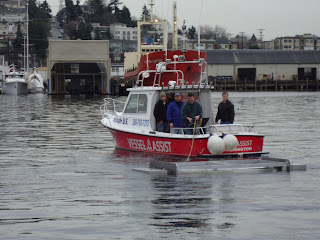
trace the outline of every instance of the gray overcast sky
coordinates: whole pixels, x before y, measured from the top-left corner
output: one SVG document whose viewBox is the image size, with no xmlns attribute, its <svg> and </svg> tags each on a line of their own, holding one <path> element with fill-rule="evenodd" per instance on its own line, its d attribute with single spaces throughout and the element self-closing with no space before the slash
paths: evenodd
<svg viewBox="0 0 320 240">
<path fill-rule="evenodd" d="M 269 40 L 279 36 L 293 36 L 297 34 L 311 33 L 320 36 L 320 0 L 227 0 L 177 0 L 178 18 L 179 27 L 181 27 L 183 20 L 186 20 L 187 27 L 207 24 L 213 26 L 218 25 L 223 27 L 234 36 L 242 32 L 248 35 L 256 34 L 257 38 L 259 35 L 258 29 L 264 29 L 264 40 Z M 172 8 L 173 0 L 155 0 L 155 14 L 172 22 Z M 121 0 L 121 2 L 129 8 L 133 16 L 140 17 L 143 5 L 148 3 L 148 0 Z M 55 15 L 59 6 L 59 0 L 47 0 L 51 7 Z M 81 0 L 82 4 L 86 0 Z"/>
</svg>

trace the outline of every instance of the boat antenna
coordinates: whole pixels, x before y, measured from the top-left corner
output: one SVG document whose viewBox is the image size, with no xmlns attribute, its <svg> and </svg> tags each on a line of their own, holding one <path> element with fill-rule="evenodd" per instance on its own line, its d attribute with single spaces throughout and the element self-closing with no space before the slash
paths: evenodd
<svg viewBox="0 0 320 240">
<path fill-rule="evenodd" d="M 185 42 L 186 32 L 186 28 L 187 28 L 185 24 L 186 23 L 186 19 L 185 21 L 184 19 L 182 29 L 184 38 L 183 36 L 183 48 L 182 46 L 183 50 L 183 53 L 187 52 L 186 51 L 186 42 L 185 44 L 186 40 Z"/>
<path fill-rule="evenodd" d="M 202 0 L 200 9 L 199 22 L 198 27 L 199 25 L 198 30 L 198 56 L 200 60 L 200 31 L 201 25 L 200 25 L 202 13 L 203 5 L 203 0 Z"/>
<path fill-rule="evenodd" d="M 198 57 L 200 60 L 200 30 L 201 26 L 199 24 L 198 29 Z"/>
<path fill-rule="evenodd" d="M 166 47 L 165 58 L 167 61 L 168 51 L 168 35 L 169 27 L 170 26 L 166 25 Z M 167 18 L 168 20 L 169 12 L 169 7 L 167 7 Z M 167 6 L 169 6 L 169 0 L 167 2 Z"/>
<path fill-rule="evenodd" d="M 166 59 L 167 61 L 168 51 L 168 35 L 169 27 L 167 24 L 166 29 L 167 27 L 166 32 L 166 51 L 165 56 L 166 54 Z"/>
<path fill-rule="evenodd" d="M 154 0 L 150 0 L 149 4 L 150 6 L 150 22 L 153 22 L 153 7 L 155 4 Z"/>
<path fill-rule="evenodd" d="M 172 9 L 173 15 L 173 25 L 172 42 L 172 50 L 177 50 L 178 46 L 177 35 L 177 5 L 175 0 L 173 3 L 173 11 Z"/>
</svg>

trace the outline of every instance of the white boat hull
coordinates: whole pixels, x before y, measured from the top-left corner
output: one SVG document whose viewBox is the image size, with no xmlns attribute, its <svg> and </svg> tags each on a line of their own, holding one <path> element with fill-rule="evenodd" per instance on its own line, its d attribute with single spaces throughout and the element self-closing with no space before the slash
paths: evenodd
<svg viewBox="0 0 320 240">
<path fill-rule="evenodd" d="M 3 83 L 3 94 L 12 95 L 27 95 L 28 93 L 28 84 L 25 82 L 21 82 L 15 81 L 17 82 L 7 82 Z"/>
</svg>

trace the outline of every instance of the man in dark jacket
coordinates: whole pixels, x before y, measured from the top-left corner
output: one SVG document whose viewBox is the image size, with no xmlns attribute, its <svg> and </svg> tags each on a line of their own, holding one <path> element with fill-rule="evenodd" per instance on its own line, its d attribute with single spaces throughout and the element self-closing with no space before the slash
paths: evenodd
<svg viewBox="0 0 320 240">
<path fill-rule="evenodd" d="M 186 131 L 187 134 L 193 134 L 193 130 L 195 122 L 197 128 L 200 127 L 200 120 L 202 117 L 203 116 L 202 107 L 199 103 L 195 101 L 195 98 L 193 93 L 188 93 L 188 101 L 184 106 L 182 110 L 182 117 L 184 120 L 184 126 L 187 128 Z M 199 133 L 199 130 L 196 130 L 195 133 Z"/>
<path fill-rule="evenodd" d="M 169 124 L 166 116 L 167 114 L 168 104 L 166 98 L 166 94 L 163 92 L 161 92 L 160 95 L 160 99 L 156 104 L 153 112 L 156 120 L 156 130 L 160 132 L 168 132 L 169 130 Z"/>
<path fill-rule="evenodd" d="M 167 120 L 169 121 L 170 125 L 170 133 L 180 134 L 182 133 L 180 129 L 175 129 L 178 128 L 183 128 L 184 126 L 183 120 L 182 117 L 182 109 L 184 105 L 184 104 L 181 100 L 181 94 L 176 92 L 174 96 L 175 100 L 169 104 L 167 112 Z"/>
<path fill-rule="evenodd" d="M 228 92 L 223 92 L 222 95 L 223 101 L 219 104 L 218 109 L 218 110 L 215 121 L 217 124 L 220 119 L 220 124 L 232 124 L 234 121 L 235 114 L 234 110 L 234 106 L 231 101 L 228 100 Z"/>
</svg>

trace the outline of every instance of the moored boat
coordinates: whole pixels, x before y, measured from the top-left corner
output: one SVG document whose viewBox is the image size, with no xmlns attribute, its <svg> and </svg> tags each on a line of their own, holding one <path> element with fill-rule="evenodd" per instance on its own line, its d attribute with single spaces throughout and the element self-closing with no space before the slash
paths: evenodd
<svg viewBox="0 0 320 240">
<path fill-rule="evenodd" d="M 44 91 L 44 87 L 43 80 L 42 76 L 37 72 L 35 68 L 34 68 L 32 73 L 28 76 L 28 88 L 30 93 L 42 93 Z"/>
<path fill-rule="evenodd" d="M 3 92 L 4 94 L 13 95 L 24 95 L 28 94 L 28 85 L 26 81 L 26 77 L 24 73 L 16 71 L 15 67 L 14 66 L 10 69 L 9 73 L 4 74 L 3 87 Z"/>
</svg>

